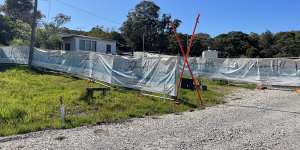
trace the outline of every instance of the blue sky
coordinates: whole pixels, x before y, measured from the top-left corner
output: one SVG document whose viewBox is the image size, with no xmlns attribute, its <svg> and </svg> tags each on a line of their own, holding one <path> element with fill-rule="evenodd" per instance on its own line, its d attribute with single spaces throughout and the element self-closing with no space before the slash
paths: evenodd
<svg viewBox="0 0 300 150">
<path fill-rule="evenodd" d="M 255 32 L 260 33 L 265 31 L 268 29 L 274 32 L 294 30 L 300 30 L 300 0 L 154 0 L 161 8 L 161 13 L 165 13 L 170 14 L 174 17 L 183 21 L 183 22 L 179 30 L 184 33 L 190 33 L 196 16 L 199 12 L 201 14 L 200 25 L 197 32 L 203 32 L 211 34 L 213 36 L 231 31 Z M 89 30 L 92 27 L 98 25 L 103 25 L 104 27 L 118 29 L 122 23 L 126 18 L 128 11 L 134 8 L 133 7 L 142 0 L 39 0 L 39 8 L 46 17 L 53 18 L 58 13 L 63 13 L 72 17 L 72 21 L 65 26 L 75 29 Z M 1 4 L 5 0 L 0 0 Z"/>
</svg>

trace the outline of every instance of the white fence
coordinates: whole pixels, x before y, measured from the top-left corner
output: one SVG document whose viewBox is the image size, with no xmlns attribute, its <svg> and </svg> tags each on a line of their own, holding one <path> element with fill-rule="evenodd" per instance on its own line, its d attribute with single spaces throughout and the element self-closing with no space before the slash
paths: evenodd
<svg viewBox="0 0 300 150">
<path fill-rule="evenodd" d="M 3 63 L 7 63 L 24 64 L 28 64 L 29 49 L 30 48 L 26 46 L 23 46 L 19 47 L 0 47 L 0 64 Z"/>
<path fill-rule="evenodd" d="M 238 58 L 234 59 L 230 58 L 229 59 L 221 58 L 190 58 L 191 67 L 195 74 L 199 76 L 205 76 L 209 78 L 237 81 L 253 83 L 261 83 L 270 85 L 293 86 L 300 86 L 300 59 L 273 58 Z"/>
<path fill-rule="evenodd" d="M 80 52 L 58 51 L 47 51 L 39 49 L 35 49 L 33 59 L 33 66 L 45 68 L 77 75 L 102 81 L 108 83 L 131 88 L 176 96 L 176 77 L 178 77 L 179 71 L 182 66 L 183 60 L 178 63 L 178 57 L 174 56 L 160 56 L 140 57 L 136 58 L 102 54 L 93 52 Z M 204 76 L 210 78 L 228 80 L 239 81 L 253 83 L 262 83 L 271 85 L 294 86 L 300 86 L 300 59 L 271 58 L 269 59 L 240 58 L 234 59 L 211 58 L 190 58 L 190 64 L 193 71 L 197 76 Z M 7 63 L 28 64 L 29 47 L 18 47 L 14 48 L 10 47 L 0 48 L 0 63 Z"/>
<path fill-rule="evenodd" d="M 93 52 L 50 51 L 47 51 L 39 49 L 35 49 L 33 56 L 32 66 L 54 70 L 94 79 L 121 86 L 152 92 L 165 94 L 175 96 L 176 94 L 176 85 L 177 57 L 172 57 L 166 58 L 158 57 L 136 58 L 102 54 Z M 0 63 L 9 63 L 28 64 L 28 47 L 24 47 L 14 48 L 6 47 L 4 48 L 0 48 Z"/>
</svg>

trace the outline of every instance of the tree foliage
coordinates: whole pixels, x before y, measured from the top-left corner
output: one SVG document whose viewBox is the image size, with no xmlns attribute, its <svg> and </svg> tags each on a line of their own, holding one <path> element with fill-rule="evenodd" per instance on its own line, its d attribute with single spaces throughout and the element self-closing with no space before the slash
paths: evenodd
<svg viewBox="0 0 300 150">
<path fill-rule="evenodd" d="M 143 51 L 143 38 L 144 40 L 144 46 L 146 51 L 159 51 L 166 50 L 168 41 L 169 40 L 168 36 L 170 32 L 170 23 L 175 22 L 179 27 L 180 21 L 178 20 L 172 21 L 170 15 L 163 14 L 161 18 L 159 13 L 160 7 L 151 1 L 143 1 L 136 5 L 135 9 L 128 14 L 127 19 L 123 24 L 121 28 L 122 34 L 130 47 L 136 51 Z"/>
<path fill-rule="evenodd" d="M 3 6 L 1 6 L 0 11 L 4 13 L 7 16 L 13 20 L 22 20 L 22 21 L 27 23 L 31 23 L 33 14 L 33 0 L 5 0 L 5 2 Z M 42 14 L 40 11 L 38 11 L 37 18 L 41 19 L 43 15 Z"/>
<path fill-rule="evenodd" d="M 214 42 L 212 47 L 220 51 L 222 57 L 239 57 L 243 56 L 252 57 L 260 57 L 265 58 L 270 57 L 296 57 L 300 56 L 300 42 L 299 37 L 300 31 L 281 32 L 274 34 L 268 30 L 260 35 L 253 33 L 247 34 L 240 32 L 230 32 L 226 34 L 222 34 L 214 38 Z"/>
<path fill-rule="evenodd" d="M 13 36 L 12 35 L 13 29 L 11 25 L 11 22 L 9 18 L 4 16 L 0 14 L 0 44 L 8 45 L 6 44 L 8 44 L 11 39 L 12 41 Z"/>
<path fill-rule="evenodd" d="M 12 20 L 8 17 L 6 16 L 0 15 L 0 43 L 6 45 L 10 44 L 13 45 L 14 45 L 15 42 L 10 42 L 13 41 L 18 41 L 18 45 L 20 45 L 21 41 L 25 44 L 28 44 L 29 42 L 31 29 L 30 25 L 20 20 Z"/>
<path fill-rule="evenodd" d="M 87 33 L 88 36 L 97 37 L 103 39 L 110 39 L 111 37 L 111 36 L 108 30 L 106 32 L 103 26 L 97 26 L 95 27 L 94 27 L 88 32 Z"/>
<path fill-rule="evenodd" d="M 55 20 L 49 23 L 43 23 L 43 27 L 38 29 L 37 35 L 37 39 L 36 46 L 48 49 L 60 49 L 60 45 L 62 42 L 62 40 L 59 34 L 63 31 L 64 28 L 62 28 L 63 25 L 68 22 L 71 21 L 71 17 L 61 13 L 60 13 L 53 19 Z"/>
</svg>

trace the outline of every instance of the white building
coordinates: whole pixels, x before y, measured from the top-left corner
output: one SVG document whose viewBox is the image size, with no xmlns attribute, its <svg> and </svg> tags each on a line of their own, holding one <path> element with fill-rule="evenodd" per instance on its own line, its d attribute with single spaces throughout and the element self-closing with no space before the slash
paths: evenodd
<svg viewBox="0 0 300 150">
<path fill-rule="evenodd" d="M 61 35 L 63 41 L 62 44 L 62 49 L 68 51 L 90 51 L 103 53 L 110 54 L 117 54 L 116 41 L 112 40 L 106 40 L 98 38 L 88 36 L 69 34 L 64 34 L 66 35 Z"/>
<path fill-rule="evenodd" d="M 218 51 L 214 50 L 205 50 L 207 51 L 203 51 L 202 54 L 202 58 L 218 58 Z"/>
</svg>

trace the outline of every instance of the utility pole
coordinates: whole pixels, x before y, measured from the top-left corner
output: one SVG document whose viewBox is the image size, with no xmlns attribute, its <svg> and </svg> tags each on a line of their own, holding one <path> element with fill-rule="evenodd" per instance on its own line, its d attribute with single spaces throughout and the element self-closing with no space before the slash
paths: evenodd
<svg viewBox="0 0 300 150">
<path fill-rule="evenodd" d="M 32 67 L 32 63 L 33 55 L 34 47 L 36 38 L 36 34 L 37 20 L 37 12 L 38 0 L 35 0 L 34 3 L 34 10 L 32 19 L 31 32 L 31 38 L 30 47 L 29 56 L 29 60 L 28 64 L 30 68 Z"/>
<path fill-rule="evenodd" d="M 186 37 L 187 39 L 186 38 L 187 45 L 187 49 L 189 45 L 189 35 L 188 33 Z"/>
<path fill-rule="evenodd" d="M 145 57 L 145 33 L 143 33 L 143 57 Z"/>
</svg>

